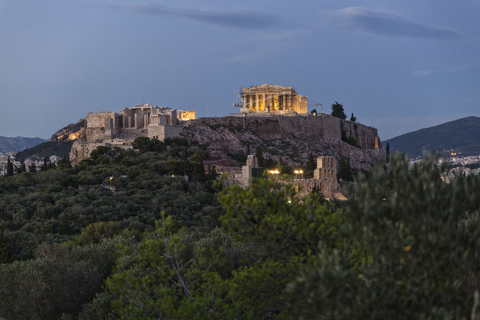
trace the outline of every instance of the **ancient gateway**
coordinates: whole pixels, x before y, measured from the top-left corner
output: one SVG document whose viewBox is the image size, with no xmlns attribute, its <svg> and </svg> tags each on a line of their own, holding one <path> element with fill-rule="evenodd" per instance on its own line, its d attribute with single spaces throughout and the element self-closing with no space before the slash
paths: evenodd
<svg viewBox="0 0 480 320">
<path fill-rule="evenodd" d="M 104 140 L 111 141 L 116 138 L 126 138 L 139 130 L 146 130 L 150 138 L 155 138 L 162 141 L 167 137 L 177 136 L 181 128 L 179 121 L 191 120 L 196 118 L 196 111 L 185 111 L 164 107 L 159 107 L 148 104 L 134 106 L 130 108 L 124 108 L 120 113 L 114 112 L 109 112 L 89 113 L 86 119 L 85 138 L 86 141 Z"/>
<path fill-rule="evenodd" d="M 242 101 L 242 104 L 234 104 L 235 107 L 240 107 L 240 113 L 246 114 L 251 113 L 276 113 L 283 114 L 290 113 L 307 114 L 307 101 L 308 97 L 299 95 L 297 93 L 293 87 L 285 87 L 278 85 L 272 85 L 264 84 L 257 86 L 253 86 L 249 88 L 242 88 L 239 94 Z"/>
<path fill-rule="evenodd" d="M 70 154 L 70 159 L 73 165 L 89 157 L 91 152 L 99 146 L 114 146 L 126 149 L 132 149 L 131 142 L 136 138 L 142 136 L 147 136 L 152 139 L 154 138 L 163 141 L 166 137 L 178 137 L 183 128 L 181 121 L 192 120 L 196 118 L 196 111 L 186 111 L 163 107 L 153 106 L 149 104 L 143 104 L 134 106 L 130 108 L 125 108 L 119 113 L 110 111 L 94 113 L 90 112 L 87 116 L 86 121 L 86 125 L 79 133 L 79 139 L 74 142 Z"/>
</svg>

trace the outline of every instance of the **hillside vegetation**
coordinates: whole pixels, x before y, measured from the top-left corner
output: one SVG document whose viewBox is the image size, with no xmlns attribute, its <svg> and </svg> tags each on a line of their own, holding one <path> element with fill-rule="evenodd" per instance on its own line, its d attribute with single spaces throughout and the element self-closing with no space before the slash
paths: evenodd
<svg viewBox="0 0 480 320">
<path fill-rule="evenodd" d="M 410 166 L 409 161 L 395 154 L 390 160 L 388 169 L 380 166 L 356 177 L 355 199 L 341 203 L 326 202 L 315 190 L 304 199 L 297 198 L 293 187 L 267 177 L 256 179 L 245 189 L 216 180 L 215 170 L 205 172 L 202 160 L 208 155 L 205 145 L 189 144 L 185 138 L 168 139 L 165 143 L 140 137 L 134 144 L 139 152 L 100 147 L 74 169 L 63 161 L 58 168 L 36 173 L 23 173 L 0 179 L 0 318 L 9 319 L 320 319 L 479 319 L 480 253 L 478 241 L 480 234 L 480 177 L 459 177 L 446 184 L 440 178 L 446 168 L 437 166 L 434 158 Z"/>
<path fill-rule="evenodd" d="M 54 141 L 47 141 L 31 148 L 26 149 L 16 154 L 16 160 L 23 162 L 27 158 L 34 156 L 41 158 L 49 157 L 53 155 L 57 155 L 58 157 L 62 158 L 69 155 L 72 145 L 74 141 L 64 141 L 60 142 Z"/>
<path fill-rule="evenodd" d="M 452 150 L 458 152 L 465 156 L 480 154 L 480 117 L 469 117 L 449 122 L 436 126 L 427 128 L 412 132 L 387 140 L 383 142 L 384 146 L 389 143 L 391 153 L 398 151 L 406 153 L 411 157 L 421 156 L 423 151 L 439 152 Z"/>
</svg>

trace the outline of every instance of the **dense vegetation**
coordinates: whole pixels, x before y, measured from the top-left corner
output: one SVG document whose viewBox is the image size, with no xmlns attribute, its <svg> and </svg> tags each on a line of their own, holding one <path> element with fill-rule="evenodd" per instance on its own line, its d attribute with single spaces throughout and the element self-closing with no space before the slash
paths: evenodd
<svg viewBox="0 0 480 320">
<path fill-rule="evenodd" d="M 61 158 L 69 155 L 72 145 L 74 141 L 63 141 L 59 142 L 55 141 L 47 141 L 40 144 L 30 148 L 24 149 L 23 151 L 16 153 L 16 160 L 22 162 L 26 159 L 30 157 L 35 156 L 41 158 L 48 157 L 52 155 L 56 155 Z"/>
<path fill-rule="evenodd" d="M 208 154 L 202 146 L 187 145 L 185 140 L 169 140 L 165 144 L 145 139 L 136 141 L 139 153 L 99 148 L 91 160 L 83 162 L 75 169 L 66 168 L 2 178 L 0 250 L 0 317 L 11 319 L 388 319 L 477 319 L 479 311 L 479 252 L 480 222 L 478 215 L 480 179 L 476 177 L 460 177 L 447 184 L 440 179 L 443 171 L 431 158 L 410 168 L 407 160 L 397 155 L 391 157 L 388 168 L 377 167 L 367 175 L 358 174 L 354 200 L 342 203 L 330 203 L 314 193 L 299 200 L 290 186 L 266 178 L 257 180 L 245 189 L 212 181 L 216 175 L 200 169 L 201 159 Z M 176 175 L 188 174 L 189 181 Z M 19 210 L 25 210 L 20 217 L 15 218 Z"/>
</svg>

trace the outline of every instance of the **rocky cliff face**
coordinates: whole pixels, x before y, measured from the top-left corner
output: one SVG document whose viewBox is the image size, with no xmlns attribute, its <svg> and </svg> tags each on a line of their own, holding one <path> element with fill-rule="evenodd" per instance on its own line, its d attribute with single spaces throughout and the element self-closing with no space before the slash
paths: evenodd
<svg viewBox="0 0 480 320">
<path fill-rule="evenodd" d="M 47 140 L 50 141 L 71 141 L 80 138 L 81 133 L 83 129 L 86 125 L 86 120 L 87 119 L 83 118 L 78 121 L 79 122 L 72 124 L 67 125 L 69 126 L 64 127 L 53 134 L 51 138 Z"/>
<path fill-rule="evenodd" d="M 271 159 L 276 162 L 280 161 L 291 166 L 297 166 L 304 165 L 310 152 L 316 157 L 323 155 L 328 156 L 333 156 L 338 159 L 345 157 L 349 158 L 352 169 L 356 170 L 363 169 L 368 170 L 370 166 L 376 162 L 378 157 L 384 157 L 377 129 L 326 115 L 318 116 L 304 116 L 254 117 L 244 118 L 238 117 L 202 118 L 188 122 L 181 134 L 189 140 L 196 140 L 200 143 L 208 144 L 213 149 L 220 153 L 234 154 L 239 151 L 254 153 L 257 147 L 262 148 L 264 159 Z M 342 141 L 342 135 L 347 138 L 351 136 L 356 139 L 361 148 L 356 147 Z"/>
</svg>

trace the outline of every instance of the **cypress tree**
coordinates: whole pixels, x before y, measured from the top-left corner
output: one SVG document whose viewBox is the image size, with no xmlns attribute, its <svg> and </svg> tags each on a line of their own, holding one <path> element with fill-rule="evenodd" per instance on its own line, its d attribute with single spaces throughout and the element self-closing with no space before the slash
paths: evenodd
<svg viewBox="0 0 480 320">
<path fill-rule="evenodd" d="M 11 161 L 9 156 L 8 158 L 7 165 L 7 169 L 6 176 L 13 176 L 14 172 L 13 163 Z"/>
</svg>

